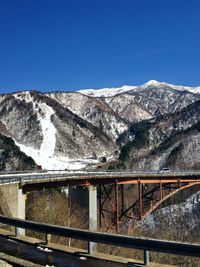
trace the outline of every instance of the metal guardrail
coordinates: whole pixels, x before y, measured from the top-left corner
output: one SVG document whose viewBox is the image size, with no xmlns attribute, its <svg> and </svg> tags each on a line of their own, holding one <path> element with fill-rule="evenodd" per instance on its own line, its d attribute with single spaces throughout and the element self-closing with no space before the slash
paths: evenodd
<svg viewBox="0 0 200 267">
<path fill-rule="evenodd" d="M 149 251 L 182 255 L 189 256 L 200 257 L 200 244 L 194 244 L 178 242 L 162 240 L 143 238 L 139 238 L 128 236 L 116 234 L 112 234 L 99 232 L 95 232 L 87 230 L 82 230 L 74 228 L 65 227 L 52 225 L 48 224 L 43 224 L 35 222 L 12 218 L 7 217 L 0 215 L 0 223 L 1 223 L 19 228 L 27 229 L 38 232 L 45 233 L 46 235 L 46 240 L 48 240 L 47 235 L 51 234 L 61 236 L 98 243 L 102 243 L 116 246 L 132 248 L 142 250 L 144 251 L 144 261 L 147 266 L 149 262 Z"/>
</svg>

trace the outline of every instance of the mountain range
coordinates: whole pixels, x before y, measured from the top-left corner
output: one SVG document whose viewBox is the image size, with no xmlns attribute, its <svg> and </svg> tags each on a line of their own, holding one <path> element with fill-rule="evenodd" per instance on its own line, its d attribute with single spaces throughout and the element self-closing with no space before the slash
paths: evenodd
<svg viewBox="0 0 200 267">
<path fill-rule="evenodd" d="M 123 86 L 119 88 L 110 88 L 81 90 L 76 92 L 58 92 L 42 93 L 38 91 L 23 91 L 0 95 L 0 148 L 1 170 L 33 168 L 40 166 L 44 169 L 76 169 L 101 167 L 106 168 L 157 169 L 167 166 L 174 169 L 200 168 L 200 87 L 178 86 L 152 80 L 140 86 Z"/>
</svg>

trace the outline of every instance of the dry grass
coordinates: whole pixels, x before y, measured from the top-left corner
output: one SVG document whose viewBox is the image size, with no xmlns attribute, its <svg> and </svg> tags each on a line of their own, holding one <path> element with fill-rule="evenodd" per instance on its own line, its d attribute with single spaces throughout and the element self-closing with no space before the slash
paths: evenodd
<svg viewBox="0 0 200 267">
<path fill-rule="evenodd" d="M 27 219 L 39 222 L 52 224 L 57 225 L 73 227 L 82 228 L 84 229 L 88 227 L 87 216 L 87 211 L 79 207 L 68 202 L 67 198 L 65 193 L 63 193 L 59 190 L 47 190 L 43 192 L 34 192 L 29 194 L 27 200 L 27 207 L 26 214 Z M 57 236 L 51 236 L 51 242 L 59 243 L 60 244 L 74 246 L 80 248 L 86 248 L 87 246 L 86 242 L 82 241 L 73 240 L 68 238 Z M 34 232 L 30 231 L 27 231 L 27 235 L 35 237 L 44 240 L 44 234 Z"/>
</svg>

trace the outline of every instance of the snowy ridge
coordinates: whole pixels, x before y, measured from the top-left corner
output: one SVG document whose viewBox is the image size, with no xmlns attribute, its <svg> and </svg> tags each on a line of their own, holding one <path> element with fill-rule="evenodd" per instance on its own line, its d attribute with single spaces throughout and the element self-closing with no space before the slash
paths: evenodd
<svg viewBox="0 0 200 267">
<path fill-rule="evenodd" d="M 149 87 L 149 86 L 153 87 L 151 86 L 160 87 L 170 87 L 175 90 L 182 91 L 187 91 L 193 93 L 198 93 L 199 95 L 200 91 L 200 86 L 194 87 L 185 86 L 181 85 L 175 85 L 164 82 L 159 82 L 155 80 L 150 80 L 150 81 L 141 86 L 141 87 L 145 89 Z"/>
<path fill-rule="evenodd" d="M 97 97 L 110 97 L 114 96 L 118 94 L 124 93 L 130 91 L 139 91 L 144 90 L 150 87 L 170 87 L 175 90 L 182 91 L 186 91 L 197 94 L 200 94 L 200 86 L 194 87 L 185 86 L 179 85 L 175 85 L 164 82 L 160 82 L 155 80 L 151 80 L 146 83 L 142 85 L 137 86 L 133 86 L 125 85 L 121 87 L 117 88 L 112 88 L 92 89 L 85 89 L 78 91 L 80 93 L 88 96 Z"/>
<path fill-rule="evenodd" d="M 95 97 L 110 97 L 115 95 L 118 94 L 122 93 L 127 92 L 136 88 L 138 86 L 132 86 L 124 85 L 124 86 L 117 88 L 112 87 L 112 88 L 93 89 L 85 89 L 78 91 L 79 93 L 90 96 Z"/>
</svg>

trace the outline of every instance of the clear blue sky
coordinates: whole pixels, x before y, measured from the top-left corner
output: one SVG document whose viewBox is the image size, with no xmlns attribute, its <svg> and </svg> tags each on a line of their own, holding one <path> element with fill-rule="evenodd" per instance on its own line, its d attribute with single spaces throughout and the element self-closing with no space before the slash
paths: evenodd
<svg viewBox="0 0 200 267">
<path fill-rule="evenodd" d="M 0 0 L 0 93 L 28 89 L 35 89 L 43 91 L 62 90 L 66 91 L 87 88 L 96 88 L 118 86 L 125 84 L 136 85 L 142 84 L 151 79 L 177 84 L 192 85 L 200 85 L 200 0 Z"/>
</svg>

